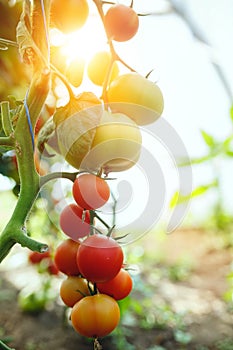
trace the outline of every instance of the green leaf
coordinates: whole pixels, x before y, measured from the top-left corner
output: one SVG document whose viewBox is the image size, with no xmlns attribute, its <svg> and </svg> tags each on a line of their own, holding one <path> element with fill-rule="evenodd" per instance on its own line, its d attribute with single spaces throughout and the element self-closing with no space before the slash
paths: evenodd
<svg viewBox="0 0 233 350">
<path fill-rule="evenodd" d="M 23 10 L 21 15 L 20 20 L 16 28 L 16 39 L 19 49 L 19 53 L 22 59 L 25 63 L 30 64 L 34 54 L 35 52 L 38 57 L 40 57 L 42 61 L 46 61 L 43 57 L 41 52 L 35 43 L 31 34 L 31 18 L 30 20 L 31 12 L 31 3 L 29 0 L 25 0 L 24 3 Z"/>
<path fill-rule="evenodd" d="M 233 121 L 233 104 L 230 109 L 230 116 L 232 123 Z"/>
<path fill-rule="evenodd" d="M 223 149 L 226 155 L 230 157 L 233 157 L 233 135 L 232 135 L 228 137 L 224 140 L 223 145 Z"/>
<path fill-rule="evenodd" d="M 190 166 L 190 164 L 194 165 L 203 163 L 209 160 L 210 160 L 218 154 L 215 152 L 213 152 L 211 153 L 201 157 L 194 158 L 188 159 L 184 159 L 180 158 L 177 162 L 179 167 Z"/>
<path fill-rule="evenodd" d="M 203 139 L 208 147 L 213 148 L 216 144 L 216 143 L 213 136 L 207 133 L 206 131 L 202 130 L 201 129 L 201 134 L 203 138 Z"/>
<path fill-rule="evenodd" d="M 69 164 L 78 169 L 79 169 L 82 162 L 85 157 L 90 150 L 95 135 L 96 129 L 100 122 L 103 111 L 103 107 L 99 99 L 92 93 L 84 92 L 77 97 L 70 100 L 70 102 L 64 107 L 59 108 L 53 116 L 53 120 L 56 126 L 56 132 L 60 151 Z M 97 169 L 87 169 L 93 171 Z"/>
<path fill-rule="evenodd" d="M 197 187 L 190 193 L 186 195 L 182 195 L 179 191 L 176 191 L 173 195 L 170 201 L 170 208 L 174 208 L 175 206 L 186 202 L 193 198 L 194 198 L 203 194 L 208 191 L 208 190 L 217 186 L 217 182 L 216 180 L 206 185 L 202 185 Z"/>
</svg>

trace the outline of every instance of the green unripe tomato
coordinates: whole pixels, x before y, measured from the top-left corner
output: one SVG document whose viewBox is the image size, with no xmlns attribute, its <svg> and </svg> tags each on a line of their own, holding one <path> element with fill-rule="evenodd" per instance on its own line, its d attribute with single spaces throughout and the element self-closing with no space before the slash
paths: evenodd
<svg viewBox="0 0 233 350">
<path fill-rule="evenodd" d="M 118 112 L 123 113 L 127 115 L 139 125 L 144 125 L 152 123 L 159 118 L 163 111 L 164 104 L 163 97 L 162 93 L 160 89 L 156 84 L 142 76 L 136 73 L 128 73 L 118 77 L 111 83 L 107 92 L 108 101 L 113 112 Z"/>
</svg>

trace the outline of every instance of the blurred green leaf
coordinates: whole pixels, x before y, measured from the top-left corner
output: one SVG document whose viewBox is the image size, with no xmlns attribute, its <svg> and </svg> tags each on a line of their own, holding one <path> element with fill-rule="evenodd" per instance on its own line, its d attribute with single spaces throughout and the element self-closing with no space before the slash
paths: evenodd
<svg viewBox="0 0 233 350">
<path fill-rule="evenodd" d="M 173 195 L 170 201 L 170 208 L 174 208 L 177 205 L 184 203 L 193 198 L 199 196 L 203 194 L 210 189 L 217 186 L 218 184 L 218 183 L 215 179 L 214 181 L 206 185 L 202 185 L 195 188 L 191 193 L 186 195 L 182 195 L 179 191 L 176 191 Z"/>
<path fill-rule="evenodd" d="M 191 334 L 187 332 L 181 331 L 183 330 L 176 330 L 174 334 L 175 340 L 180 343 L 183 344 L 187 344 L 191 342 L 192 338 Z"/>
<path fill-rule="evenodd" d="M 233 121 L 233 104 L 230 109 L 230 116 L 232 123 Z"/>
<path fill-rule="evenodd" d="M 200 164 L 209 160 L 210 160 L 218 154 L 216 151 L 212 152 L 206 155 L 201 157 L 193 158 L 186 160 L 188 159 L 179 159 L 178 162 L 177 161 L 179 167 L 188 166 L 190 166 L 190 164 L 194 165 L 196 164 Z"/>
<path fill-rule="evenodd" d="M 215 141 L 214 137 L 205 131 L 203 130 L 201 130 L 201 134 L 203 139 L 208 147 L 212 148 L 216 145 L 216 141 Z"/>
</svg>

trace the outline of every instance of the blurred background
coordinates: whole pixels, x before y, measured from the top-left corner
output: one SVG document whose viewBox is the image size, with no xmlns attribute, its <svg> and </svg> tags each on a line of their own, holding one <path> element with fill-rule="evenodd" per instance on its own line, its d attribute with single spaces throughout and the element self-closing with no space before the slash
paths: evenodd
<svg viewBox="0 0 233 350">
<path fill-rule="evenodd" d="M 134 290 L 129 298 L 121 303 L 122 323 L 118 330 L 103 341 L 104 348 L 161 350 L 165 349 L 228 350 L 233 349 L 232 327 L 233 323 L 233 257 L 232 253 L 233 239 L 233 192 L 232 187 L 233 127 L 233 48 L 232 44 L 233 28 L 233 2 L 229 0 L 143 0 L 134 0 L 134 9 L 141 15 L 138 34 L 128 42 L 115 44 L 116 50 L 121 57 L 144 76 L 153 69 L 149 79 L 157 82 L 164 95 L 165 106 L 162 118 L 168 123 L 182 141 L 192 163 L 192 190 L 187 197 L 181 195 L 178 204 L 176 199 L 180 189 L 177 185 L 177 167 L 188 166 L 177 159 L 174 165 L 166 149 L 151 142 L 148 147 L 154 147 L 156 160 L 160 163 L 166 183 L 166 197 L 161 218 L 147 234 L 124 247 L 134 281 Z M 77 349 L 77 342 L 84 349 L 91 349 L 91 344 L 78 337 L 67 323 L 67 316 L 59 299 L 59 285 L 63 276 L 53 274 L 44 266 L 31 264 L 29 258 L 30 251 L 16 246 L 0 266 L 0 300 L 1 308 L 0 325 L 0 338 L 17 349 L 34 350 L 43 348 L 44 344 L 50 349 Z M 69 196 L 70 184 L 57 182 L 48 186 L 36 203 L 28 224 L 33 237 L 46 242 L 52 247 L 56 247 L 59 241 L 64 238 L 58 227 L 58 216 L 63 196 Z M 59 48 L 63 61 L 76 60 L 87 62 L 97 50 L 107 49 L 105 37 L 93 4 L 89 0 L 90 18 L 80 31 L 67 36 L 56 30 L 51 33 L 51 41 L 55 48 Z M 20 60 L 15 46 L 3 47 L 0 51 L 0 99 L 4 100 L 10 95 L 23 100 L 30 80 L 30 72 Z M 8 222 L 17 199 L 19 181 L 13 153 L 0 154 L 0 230 Z M 139 191 L 139 186 L 146 186 L 147 175 L 136 168 L 118 176 L 118 183 L 131 183 L 129 194 L 134 200 L 126 200 L 126 212 L 119 212 L 118 223 L 123 230 L 130 216 L 132 223 L 142 213 L 147 199 L 147 191 Z M 0 38 L 15 41 L 15 28 L 21 12 L 21 1 L 1 1 L 0 2 Z M 188 208 L 179 227 L 169 236 L 165 229 L 170 212 L 187 201 Z M 90 82 L 84 72 L 83 83 L 74 90 L 78 93 L 86 89 L 100 94 L 101 90 Z M 65 97 L 62 85 L 57 93 L 57 98 Z M 60 166 L 54 161 L 51 168 L 57 170 Z M 119 1 L 129 6 L 130 1 Z M 76 48 L 75 39 L 79 44 Z"/>
</svg>

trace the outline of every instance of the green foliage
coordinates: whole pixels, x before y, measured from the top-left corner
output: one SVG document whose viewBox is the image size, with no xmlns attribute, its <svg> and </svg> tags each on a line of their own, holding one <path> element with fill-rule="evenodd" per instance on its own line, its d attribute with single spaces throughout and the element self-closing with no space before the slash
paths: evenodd
<svg viewBox="0 0 233 350">
<path fill-rule="evenodd" d="M 224 299 L 229 303 L 230 307 L 232 307 L 233 309 L 233 263 L 231 267 L 231 272 L 227 275 L 228 289 L 225 293 L 224 295 Z"/>
<path fill-rule="evenodd" d="M 226 137 L 221 140 L 217 140 L 213 135 L 204 130 L 201 130 L 201 136 L 207 147 L 207 151 L 206 154 L 200 157 L 191 159 L 191 163 L 193 166 L 197 166 L 201 164 L 208 164 L 212 168 L 213 172 L 213 180 L 207 184 L 203 184 L 199 185 L 190 193 L 184 195 L 176 191 L 173 195 L 170 201 L 170 207 L 172 208 L 177 205 L 181 204 L 197 197 L 207 194 L 210 190 L 214 190 L 217 196 L 216 202 L 212 203 L 212 207 L 213 217 L 209 218 L 209 223 L 211 220 L 214 225 L 213 229 L 230 232 L 229 231 L 232 225 L 233 219 L 231 215 L 225 213 L 223 200 L 221 191 L 222 183 L 222 178 L 220 174 L 221 162 L 233 157 L 233 136 L 231 131 Z M 189 164 L 181 159 L 179 163 L 180 168 Z M 231 106 L 230 111 L 230 117 L 233 123 L 233 106 Z"/>
<path fill-rule="evenodd" d="M 226 339 L 219 341 L 216 343 L 217 350 L 232 350 L 233 348 L 233 340 L 231 339 L 226 338 Z"/>
<path fill-rule="evenodd" d="M 207 131 L 201 130 L 201 133 L 202 137 L 206 144 L 210 149 L 214 148 L 214 147 L 216 144 L 217 143 L 213 136 L 206 132 Z"/>
</svg>

